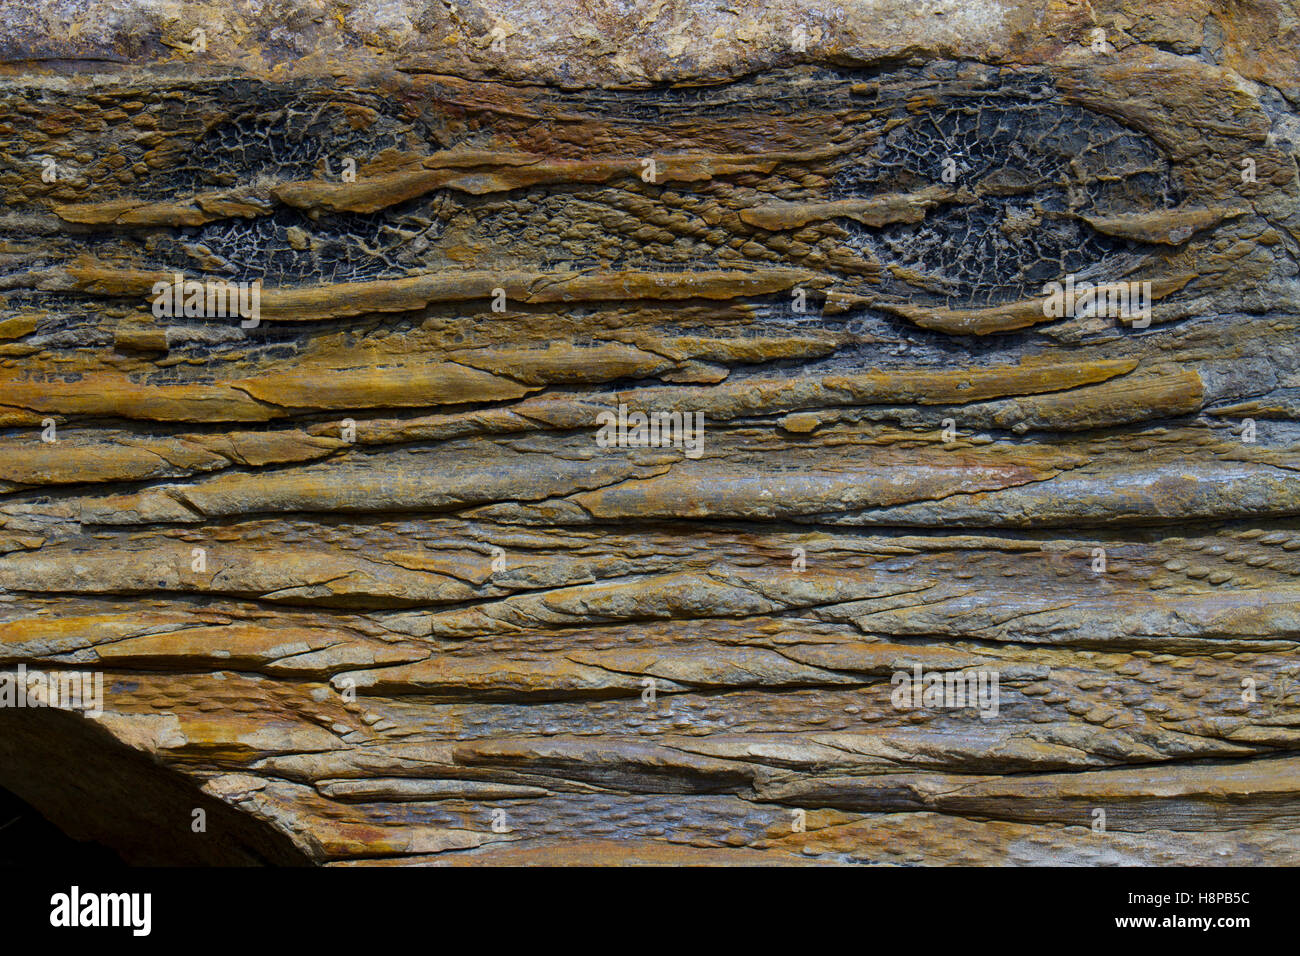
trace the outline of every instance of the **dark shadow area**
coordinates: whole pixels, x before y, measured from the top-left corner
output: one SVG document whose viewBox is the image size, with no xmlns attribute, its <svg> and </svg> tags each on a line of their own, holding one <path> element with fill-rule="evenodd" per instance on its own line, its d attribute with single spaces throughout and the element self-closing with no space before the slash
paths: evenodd
<svg viewBox="0 0 1300 956">
<path fill-rule="evenodd" d="M 114 868 L 126 866 L 123 860 L 111 849 L 95 842 L 81 842 L 71 838 L 45 819 L 32 807 L 8 791 L 0 789 L 0 870 L 30 866 L 34 863 L 66 865 L 77 868 Z"/>
<path fill-rule="evenodd" d="M 196 780 L 166 766 L 133 746 L 126 745 L 98 721 L 59 707 L 0 708 L 0 786 L 8 789 L 29 811 L 0 817 L 0 826 L 18 817 L 12 827 L 20 827 L 30 814 L 56 828 L 60 839 L 78 838 L 96 846 L 113 846 L 122 861 L 132 866 L 210 866 L 305 865 L 312 862 L 303 847 L 268 822 L 203 790 Z M 7 831 L 0 831 L 0 855 L 7 859 L 17 854 L 20 863 L 68 864 L 37 839 L 35 857 L 26 857 L 4 839 Z M 206 825 L 195 830 L 196 810 Z"/>
</svg>

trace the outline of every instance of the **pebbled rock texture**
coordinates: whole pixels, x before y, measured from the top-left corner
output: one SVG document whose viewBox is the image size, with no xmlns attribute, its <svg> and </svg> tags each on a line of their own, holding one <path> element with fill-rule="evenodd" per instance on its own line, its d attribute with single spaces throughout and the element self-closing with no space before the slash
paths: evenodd
<svg viewBox="0 0 1300 956">
<path fill-rule="evenodd" d="M 528 2 L 238 3 L 82 0 L 0 10 L 0 665 L 12 688 L 22 673 L 103 675 L 102 710 L 0 705 L 0 782 L 76 837 L 106 841 L 132 862 L 249 864 L 1294 864 L 1300 861 L 1300 179 L 1300 19 L 1294 2 L 920 2 L 579 5 Z M 599 428 L 620 411 L 703 417 L 698 442 L 608 445 Z M 255 315 L 156 307 L 177 276 L 258 288 Z M 1149 293 L 1146 316 L 1050 307 L 1050 282 Z M 996 680 L 996 700 L 901 699 L 907 681 L 934 674 Z"/>
</svg>

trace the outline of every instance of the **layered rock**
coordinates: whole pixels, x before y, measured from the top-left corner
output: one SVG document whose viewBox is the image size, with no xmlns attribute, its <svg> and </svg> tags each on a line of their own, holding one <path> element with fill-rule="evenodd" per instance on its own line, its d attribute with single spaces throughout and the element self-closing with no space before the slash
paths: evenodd
<svg viewBox="0 0 1300 956">
<path fill-rule="evenodd" d="M 78 31 L 57 31 L 47 11 L 11 11 L 0 100 L 0 295 L 0 667 L 104 675 L 103 714 L 0 706 L 0 781 L 72 833 L 109 842 L 134 861 L 244 863 L 1293 863 L 1300 712 L 1300 460 L 1296 14 L 1293 5 L 883 4 L 839 18 L 830 7 L 735 3 L 727 14 L 675 4 L 542 25 L 534 5 L 313 5 L 279 13 L 199 3 L 81 11 Z M 703 422 L 703 431 L 658 446 L 605 442 L 601 424 L 640 412 Z M 256 313 L 157 307 L 177 277 L 256 291 Z M 996 676 L 997 700 L 909 704 L 898 690 L 919 675 Z M 1149 295 L 1149 307 L 1053 309 L 1051 282 Z"/>
</svg>

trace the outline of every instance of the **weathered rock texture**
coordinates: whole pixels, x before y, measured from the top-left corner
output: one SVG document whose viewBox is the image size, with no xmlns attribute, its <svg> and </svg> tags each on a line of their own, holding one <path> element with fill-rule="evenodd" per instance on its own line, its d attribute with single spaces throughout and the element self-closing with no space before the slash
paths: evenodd
<svg viewBox="0 0 1300 956">
<path fill-rule="evenodd" d="M 74 833 L 113 842 L 132 860 L 315 863 L 1300 863 L 1300 426 L 1297 11 L 1286 2 L 1072 2 L 651 5 L 634 13 L 530 3 L 7 3 L 0 84 L 0 666 L 104 672 L 105 714 L 0 709 L 0 781 Z M 263 282 L 260 320 L 154 317 L 151 289 L 174 275 Z M 891 676 L 914 668 L 998 672 L 999 712 L 893 706 Z M 1045 317 L 1042 287 L 1069 274 L 1098 283 L 1151 282 L 1149 328 L 1099 315 Z M 704 450 L 600 447 L 597 415 L 618 408 L 704 413 Z"/>
</svg>

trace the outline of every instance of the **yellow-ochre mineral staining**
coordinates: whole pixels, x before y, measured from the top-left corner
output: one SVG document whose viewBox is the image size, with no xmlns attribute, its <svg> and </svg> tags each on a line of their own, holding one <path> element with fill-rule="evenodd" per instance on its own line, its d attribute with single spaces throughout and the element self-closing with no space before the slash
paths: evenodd
<svg viewBox="0 0 1300 956">
<path fill-rule="evenodd" d="M 547 863 L 1297 864 L 1300 841 L 1289 807 L 1300 797 L 1300 329 L 1297 38 L 1287 2 L 1233 6 L 1210 53 L 1184 36 L 1181 2 L 1087 8 L 1022 0 L 926 18 L 902 0 L 829 13 L 795 52 L 772 17 L 829 6 L 737 0 L 724 27 L 713 11 L 566 11 L 562 35 L 506 34 L 501 55 L 474 1 L 401 32 L 328 0 L 284 37 L 268 8 L 238 17 L 200 0 L 176 4 L 208 27 L 203 51 L 159 8 L 140 6 L 133 31 L 94 0 L 71 32 L 33 11 L 6 37 L 0 113 L 0 781 L 57 822 L 142 862 Z M 6 705 L 6 682 L 19 670 L 103 674 L 102 714 Z M 224 835 L 140 833 L 166 807 L 215 813 Z M 78 781 L 112 773 L 114 797 L 86 806 Z"/>
</svg>

